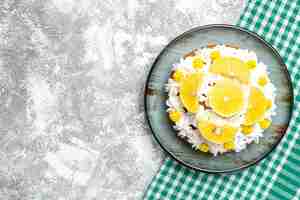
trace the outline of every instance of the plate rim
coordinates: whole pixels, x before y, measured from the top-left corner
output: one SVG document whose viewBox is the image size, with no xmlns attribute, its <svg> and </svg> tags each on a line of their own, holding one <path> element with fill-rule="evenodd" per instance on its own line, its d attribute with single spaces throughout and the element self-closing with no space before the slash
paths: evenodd
<svg viewBox="0 0 300 200">
<path fill-rule="evenodd" d="M 286 132 L 290 126 L 292 117 L 294 112 L 294 90 L 292 80 L 290 74 L 286 65 L 283 59 L 280 55 L 278 51 L 268 42 L 256 33 L 250 30 L 241 27 L 237 25 L 223 24 L 209 24 L 207 25 L 197 26 L 190 29 L 180 34 L 174 38 L 169 41 L 168 44 L 164 46 L 157 56 L 152 64 L 147 76 L 146 81 L 144 88 L 144 112 L 147 123 L 153 136 L 161 148 L 173 159 L 184 166 L 199 172 L 204 172 L 210 174 L 219 174 L 239 172 L 245 169 L 255 165 L 266 158 L 270 154 L 271 154 L 278 145 L 282 140 L 286 133 Z M 292 96 L 290 107 L 290 111 L 288 119 L 288 125 L 285 131 L 280 136 L 275 143 L 274 143 L 269 151 L 265 152 L 260 156 L 254 160 L 249 163 L 243 165 L 239 167 L 229 169 L 221 170 L 213 170 L 205 168 L 197 167 L 182 160 L 176 157 L 173 153 L 168 150 L 164 146 L 160 141 L 154 131 L 149 118 L 147 103 L 147 94 L 150 78 L 157 63 L 160 58 L 165 51 L 170 45 L 184 37 L 188 34 L 194 32 L 200 31 L 202 30 L 209 29 L 212 28 L 220 28 L 237 30 L 243 32 L 252 36 L 257 39 L 269 48 L 272 52 L 279 60 L 280 64 L 284 67 L 284 71 L 287 77 L 287 80 L 289 84 L 291 92 L 291 98 Z"/>
</svg>

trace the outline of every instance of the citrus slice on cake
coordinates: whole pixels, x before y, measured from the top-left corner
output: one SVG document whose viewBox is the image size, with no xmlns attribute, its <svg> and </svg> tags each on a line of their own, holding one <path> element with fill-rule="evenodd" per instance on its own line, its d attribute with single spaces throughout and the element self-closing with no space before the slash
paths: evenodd
<svg viewBox="0 0 300 200">
<path fill-rule="evenodd" d="M 199 130 L 202 137 L 211 142 L 218 144 L 223 144 L 229 142 L 234 141 L 235 137 L 236 132 L 237 134 L 238 129 L 229 125 L 226 125 L 218 127 L 214 124 L 212 122 L 206 121 L 199 121 L 197 124 L 197 126 Z"/>
<path fill-rule="evenodd" d="M 208 93 L 209 104 L 212 108 L 214 112 L 215 112 L 223 117 L 230 117 L 241 111 L 243 107 L 244 103 L 244 97 L 241 85 L 240 84 L 229 79 L 223 79 L 217 81 L 214 87 L 211 88 Z"/>
<path fill-rule="evenodd" d="M 242 60 L 234 57 L 220 57 L 215 60 L 210 67 L 210 72 L 232 78 L 236 78 L 237 79 L 243 83 L 248 84 L 250 79 L 250 70 L 245 64 Z"/>
<path fill-rule="evenodd" d="M 198 101 L 197 94 L 198 90 L 202 83 L 203 75 L 202 73 L 198 72 L 196 73 L 192 73 L 188 75 L 181 81 L 180 88 L 180 98 L 183 105 L 187 110 L 188 111 L 192 113 L 196 113 L 199 107 L 199 103 Z"/>
<path fill-rule="evenodd" d="M 246 114 L 245 115 L 245 120 L 243 124 L 248 126 L 256 123 L 262 119 L 263 118 L 266 111 L 268 109 L 269 103 L 268 99 L 266 99 L 263 93 L 259 88 L 255 87 L 251 87 L 250 91 L 249 102 Z"/>
</svg>

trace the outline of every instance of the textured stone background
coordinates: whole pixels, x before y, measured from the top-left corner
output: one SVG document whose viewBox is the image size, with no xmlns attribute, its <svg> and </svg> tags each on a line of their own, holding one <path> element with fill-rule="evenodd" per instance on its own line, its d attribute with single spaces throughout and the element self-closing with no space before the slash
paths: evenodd
<svg viewBox="0 0 300 200">
<path fill-rule="evenodd" d="M 143 89 L 146 76 L 155 57 L 168 41 L 184 31 L 196 26 L 211 23 L 235 23 L 244 4 L 244 0 L 87 0 L 0 0 L 0 174 L 0 200 L 90 200 L 139 199 L 163 160 L 164 155 L 153 139 L 145 122 L 143 110 Z"/>
</svg>

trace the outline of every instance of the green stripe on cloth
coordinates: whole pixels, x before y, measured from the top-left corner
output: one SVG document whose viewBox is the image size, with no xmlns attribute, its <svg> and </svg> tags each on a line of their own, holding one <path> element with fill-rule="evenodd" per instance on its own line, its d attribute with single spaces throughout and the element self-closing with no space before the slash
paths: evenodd
<svg viewBox="0 0 300 200">
<path fill-rule="evenodd" d="M 248 29 L 257 33 L 276 48 L 279 52 L 287 66 L 291 76 L 293 84 L 295 97 L 295 109 L 294 114 L 286 134 L 282 141 L 274 151 L 265 159 L 255 166 L 249 168 L 240 173 L 229 175 L 214 175 L 196 172 L 185 167 L 170 158 L 167 157 L 162 167 L 149 186 L 144 198 L 148 200 L 154 200 L 175 199 L 173 200 L 204 199 L 212 200 L 219 199 L 243 199 L 247 200 L 266 199 L 282 200 L 289 199 L 300 199 L 300 141 L 299 137 L 300 119 L 299 111 L 300 105 L 300 0 L 250 0 L 248 3 L 237 25 Z"/>
</svg>

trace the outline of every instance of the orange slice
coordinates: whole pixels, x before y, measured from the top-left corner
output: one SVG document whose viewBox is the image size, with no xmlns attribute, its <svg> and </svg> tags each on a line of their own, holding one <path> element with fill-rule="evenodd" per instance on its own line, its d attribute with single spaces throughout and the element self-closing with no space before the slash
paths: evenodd
<svg viewBox="0 0 300 200">
<path fill-rule="evenodd" d="M 230 117 L 241 111 L 243 107 L 244 103 L 244 97 L 242 89 L 240 84 L 229 79 L 223 79 L 218 81 L 217 81 L 214 87 L 213 87 L 209 90 L 208 95 L 209 105 L 212 107 L 213 111 L 220 115 L 224 117 Z"/>
<path fill-rule="evenodd" d="M 188 75 L 181 81 L 180 88 L 180 97 L 181 101 L 186 109 L 190 112 L 192 113 L 196 113 L 199 107 L 199 104 L 197 96 L 197 92 L 202 83 L 203 78 L 203 74 L 199 72 L 195 73 L 193 73 Z"/>
<path fill-rule="evenodd" d="M 249 83 L 250 75 L 250 71 L 249 69 L 242 60 L 239 59 L 234 57 L 220 57 L 214 61 L 210 68 L 210 72 L 228 77 L 235 78 L 239 80 L 243 83 L 247 84 Z"/>
<path fill-rule="evenodd" d="M 245 120 L 243 124 L 249 126 L 254 124 L 255 123 L 256 123 L 262 119 L 265 113 L 269 106 L 269 102 L 265 97 L 262 91 L 259 89 L 255 87 L 251 87 L 250 91 L 249 102 L 249 103 L 246 114 L 245 115 Z"/>
<path fill-rule="evenodd" d="M 206 139 L 211 142 L 218 144 L 223 144 L 229 142 L 234 141 L 235 137 L 236 132 L 237 134 L 238 129 L 234 127 L 227 125 L 225 125 L 221 127 L 217 127 L 212 123 L 208 121 L 199 121 L 197 124 L 197 126 L 199 130 L 201 135 Z"/>
</svg>

